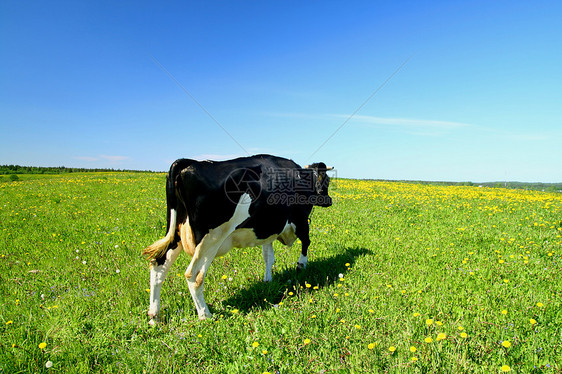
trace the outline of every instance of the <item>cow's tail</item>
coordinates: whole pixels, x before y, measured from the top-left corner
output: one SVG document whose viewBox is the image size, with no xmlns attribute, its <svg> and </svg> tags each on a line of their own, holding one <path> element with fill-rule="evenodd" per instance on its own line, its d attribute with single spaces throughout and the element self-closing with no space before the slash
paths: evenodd
<svg viewBox="0 0 562 374">
<path fill-rule="evenodd" d="M 164 257 L 171 244 L 176 242 L 175 238 L 176 236 L 178 225 L 178 212 L 185 209 L 178 200 L 177 194 L 176 192 L 178 177 L 183 169 L 193 162 L 193 160 L 181 159 L 173 163 L 167 177 L 166 189 L 167 203 L 167 232 L 165 237 L 156 241 L 151 245 L 142 250 L 143 255 L 147 257 L 147 259 L 159 259 Z"/>
</svg>

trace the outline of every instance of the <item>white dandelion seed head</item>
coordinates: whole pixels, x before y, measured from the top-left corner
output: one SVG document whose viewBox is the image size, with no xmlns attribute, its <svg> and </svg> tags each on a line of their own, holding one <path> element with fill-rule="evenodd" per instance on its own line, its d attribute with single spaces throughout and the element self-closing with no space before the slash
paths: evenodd
<svg viewBox="0 0 562 374">
<path fill-rule="evenodd" d="M 53 366 L 53 362 L 52 361 L 48 361 L 45 363 L 45 367 L 47 368 L 51 368 Z"/>
<path fill-rule="evenodd" d="M 343 278 L 344 276 L 341 272 L 338 276 L 339 278 Z"/>
</svg>

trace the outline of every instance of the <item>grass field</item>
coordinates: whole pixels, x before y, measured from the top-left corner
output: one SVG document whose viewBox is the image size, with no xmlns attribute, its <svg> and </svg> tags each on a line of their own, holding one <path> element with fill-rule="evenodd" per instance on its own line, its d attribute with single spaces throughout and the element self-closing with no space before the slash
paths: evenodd
<svg viewBox="0 0 562 374">
<path fill-rule="evenodd" d="M 234 249 L 227 256 L 214 260 L 205 283 L 206 298 L 215 318 L 199 322 L 183 275 L 190 258 L 182 253 L 162 289 L 162 323 L 152 328 L 147 323 L 149 277 L 148 262 L 141 257 L 140 250 L 165 234 L 165 174 L 96 173 L 30 178 L 0 185 L 0 372 L 107 373 L 278 373 L 466 372 L 481 373 L 520 372 L 562 372 L 562 194 L 470 187 L 443 187 L 401 183 L 336 180 L 331 193 L 335 204 L 329 209 L 314 208 L 308 269 L 297 275 L 295 269 L 301 245 L 287 248 L 275 243 L 276 257 L 271 284 L 262 283 L 264 267 L 260 248 Z"/>
</svg>

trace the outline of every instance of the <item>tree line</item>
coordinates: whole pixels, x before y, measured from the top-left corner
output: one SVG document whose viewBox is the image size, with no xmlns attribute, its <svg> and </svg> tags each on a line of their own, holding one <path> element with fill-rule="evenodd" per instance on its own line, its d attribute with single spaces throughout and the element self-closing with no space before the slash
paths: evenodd
<svg viewBox="0 0 562 374">
<path fill-rule="evenodd" d="M 52 174 L 94 172 L 147 172 L 145 171 L 133 170 L 101 168 L 71 168 L 63 166 L 55 167 L 41 167 L 31 166 L 9 165 L 0 165 L 0 175 L 35 174 Z"/>
</svg>

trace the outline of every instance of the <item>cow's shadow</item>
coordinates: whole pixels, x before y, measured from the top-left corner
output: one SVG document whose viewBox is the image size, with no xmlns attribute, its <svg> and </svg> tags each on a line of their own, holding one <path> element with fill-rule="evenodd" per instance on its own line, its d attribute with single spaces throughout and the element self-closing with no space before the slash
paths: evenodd
<svg viewBox="0 0 562 374">
<path fill-rule="evenodd" d="M 295 290 L 300 290 L 301 285 L 305 290 L 307 283 L 314 287 L 323 288 L 334 284 L 339 281 L 339 274 L 345 275 L 349 268 L 352 267 L 358 257 L 371 253 L 369 249 L 355 247 L 357 248 L 347 248 L 344 252 L 331 257 L 315 261 L 311 261 L 307 264 L 307 268 L 301 271 L 297 272 L 296 268 L 284 268 L 272 273 L 272 282 L 266 282 L 260 281 L 252 284 L 245 288 L 236 291 L 235 295 L 223 301 L 222 306 L 226 309 L 237 309 L 242 312 L 247 312 L 251 309 L 262 309 L 272 307 L 276 305 L 286 297 L 288 292 Z M 349 263 L 349 267 L 345 265 Z"/>
</svg>

